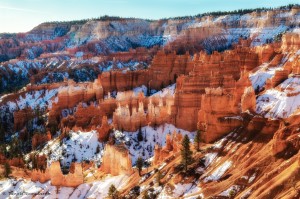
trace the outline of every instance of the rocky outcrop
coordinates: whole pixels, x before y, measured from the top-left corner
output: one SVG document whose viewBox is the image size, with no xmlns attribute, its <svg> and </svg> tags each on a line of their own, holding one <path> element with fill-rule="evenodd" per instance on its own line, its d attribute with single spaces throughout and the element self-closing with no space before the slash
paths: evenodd
<svg viewBox="0 0 300 199">
<path fill-rule="evenodd" d="M 274 76 L 266 81 L 265 89 L 269 89 L 274 88 L 280 84 L 281 83 L 288 78 L 289 72 L 288 70 L 276 70 Z"/>
<path fill-rule="evenodd" d="M 77 84 L 73 81 L 72 80 L 68 80 L 68 86 L 61 88 L 58 93 L 58 102 L 57 102 L 60 108 L 72 108 L 78 104 L 80 102 L 87 102 L 94 99 L 95 100 L 103 99 L 103 89 L 100 81 L 98 79 L 91 83 L 85 83 Z"/>
<path fill-rule="evenodd" d="M 48 169 L 44 170 L 36 170 L 36 169 L 31 172 L 31 180 L 34 181 L 38 181 L 42 183 L 44 183 L 49 180 L 51 181 L 51 185 L 55 186 L 76 187 L 81 184 L 83 183 L 83 177 L 84 179 L 81 163 L 72 163 L 70 168 L 72 168 L 68 174 L 67 175 L 63 175 L 60 164 L 57 160 L 57 162 L 52 162 L 52 163 Z"/>
<path fill-rule="evenodd" d="M 34 169 L 33 171 L 32 169 L 31 176 L 31 180 L 35 182 L 40 181 L 38 182 L 44 183 L 50 180 L 51 178 L 50 179 L 50 174 L 49 169 L 45 170 L 45 171 Z"/>
<path fill-rule="evenodd" d="M 33 118 L 34 115 L 32 109 L 30 108 L 26 108 L 18 111 L 16 111 L 13 113 L 14 121 L 14 128 L 15 130 L 19 130 L 23 129 L 25 125 L 29 120 Z"/>
<path fill-rule="evenodd" d="M 51 184 L 55 186 L 78 187 L 77 186 L 83 183 L 83 178 L 84 178 L 82 169 L 81 164 L 82 163 L 73 163 L 74 165 L 74 169 L 73 174 L 70 170 L 70 173 L 66 175 L 63 175 L 61 170 L 60 163 L 58 162 L 53 162 L 51 165 L 49 170 L 50 174 Z"/>
<path fill-rule="evenodd" d="M 101 124 L 101 127 L 100 128 L 96 128 L 96 129 L 98 133 L 98 138 L 100 142 L 103 142 L 108 140 L 108 137 L 111 129 L 111 125 L 109 125 L 108 120 L 106 116 L 103 116 Z"/>
<path fill-rule="evenodd" d="M 131 90 L 136 87 L 138 87 L 142 85 L 146 85 L 148 84 L 149 72 L 146 70 L 139 70 L 137 71 L 115 71 L 105 72 L 100 75 L 99 78 L 103 87 L 104 93 L 107 94 L 108 92 L 117 91 L 122 91 Z"/>
<path fill-rule="evenodd" d="M 108 173 L 112 175 L 118 175 L 125 174 L 129 175 L 133 173 L 132 165 L 128 150 L 127 149 L 123 144 L 114 145 L 110 144 L 106 144 L 104 151 L 104 154 L 102 160 L 102 164 L 100 170 L 104 172 L 104 173 Z"/>
<path fill-rule="evenodd" d="M 47 141 L 51 140 L 51 136 L 52 137 L 50 132 L 48 130 L 47 134 L 43 134 L 39 133 L 34 134 L 32 138 L 32 148 L 35 149 L 36 149 L 36 147 L 47 142 Z"/>
<path fill-rule="evenodd" d="M 282 50 L 285 51 L 292 51 L 297 52 L 295 51 L 299 50 L 300 46 L 300 34 L 298 33 L 285 33 L 282 37 Z"/>
<path fill-rule="evenodd" d="M 7 163 L 11 166 L 19 167 L 20 168 L 24 168 L 25 164 L 25 163 L 22 157 L 15 157 L 10 159 L 6 158 L 4 154 L 1 153 L 0 156 L 0 164 L 4 164 Z"/>
<path fill-rule="evenodd" d="M 180 128 L 187 129 L 185 130 L 193 131 L 197 129 L 197 122 L 195 122 L 195 117 L 197 121 L 198 113 L 202 106 L 201 103 L 201 99 L 203 94 L 213 95 L 221 96 L 220 92 L 226 95 L 228 94 L 234 96 L 235 82 L 240 78 L 241 70 L 244 73 L 256 67 L 258 63 L 258 55 L 248 47 L 236 46 L 235 50 L 226 51 L 223 53 L 214 52 L 211 56 L 203 52 L 194 56 L 194 63 L 195 63 L 193 71 L 186 76 L 180 76 L 177 80 L 177 84 L 174 102 L 174 106 L 172 108 L 173 123 Z M 227 97 L 223 96 L 225 102 Z M 213 102 L 217 100 L 212 100 Z M 220 87 L 220 89 L 216 88 Z"/>
<path fill-rule="evenodd" d="M 183 136 L 179 133 L 175 131 L 171 134 L 167 134 L 166 139 L 166 146 L 162 147 L 158 145 L 155 146 L 154 152 L 154 156 L 153 165 L 157 165 L 162 162 L 169 158 L 171 156 L 180 151 L 181 144 Z"/>
<path fill-rule="evenodd" d="M 119 105 L 114 113 L 113 118 L 114 127 L 118 129 L 132 132 L 136 131 L 143 126 L 150 125 L 160 125 L 170 121 L 171 112 L 171 108 L 174 100 L 172 96 L 168 95 L 164 98 L 160 97 L 151 97 L 147 99 L 142 96 L 138 99 L 138 104 L 129 104 L 123 102 L 125 101 L 118 100 Z M 147 109 L 143 106 L 148 102 Z M 121 107 L 121 103 L 125 104 Z M 133 107 L 130 110 L 129 106 Z"/>
<path fill-rule="evenodd" d="M 238 116 L 238 112 L 235 103 L 234 96 L 231 94 L 225 94 L 221 88 L 219 88 L 219 92 L 215 91 L 215 89 L 206 89 L 207 93 L 202 96 L 201 104 L 201 108 L 198 114 L 198 129 L 203 132 L 201 135 L 203 140 L 206 142 L 212 142 L 221 137 L 225 134 L 228 133 L 243 123 L 242 117 Z"/>
<path fill-rule="evenodd" d="M 242 95 L 241 102 L 241 108 L 242 112 L 249 111 L 253 113 L 257 112 L 256 111 L 256 97 L 255 92 L 252 86 L 248 87 L 244 89 L 244 94 Z"/>
<path fill-rule="evenodd" d="M 159 90 L 175 82 L 176 82 L 177 77 L 182 74 L 188 74 L 193 68 L 194 64 L 189 54 L 187 53 L 184 55 L 178 55 L 177 56 L 175 52 L 169 53 L 167 53 L 163 51 L 159 51 L 155 56 L 152 61 L 151 66 L 149 70 L 148 83 L 149 81 L 149 88 Z"/>
</svg>

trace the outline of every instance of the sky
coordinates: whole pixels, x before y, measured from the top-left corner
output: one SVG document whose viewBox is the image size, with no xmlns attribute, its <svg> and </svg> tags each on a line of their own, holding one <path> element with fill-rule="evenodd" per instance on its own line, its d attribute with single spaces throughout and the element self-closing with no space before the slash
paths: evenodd
<svg viewBox="0 0 300 199">
<path fill-rule="evenodd" d="M 26 32 L 30 30 L 34 27 L 43 22 L 52 21 L 64 21 L 81 19 L 94 18 L 105 15 L 125 17 L 131 17 L 153 19 L 169 17 L 192 15 L 213 11 L 224 11 L 249 8 L 268 7 L 276 7 L 293 3 L 300 3 L 300 0 L 149 0 L 151 1 L 145 0 L 0 0 L 0 32 Z"/>
</svg>

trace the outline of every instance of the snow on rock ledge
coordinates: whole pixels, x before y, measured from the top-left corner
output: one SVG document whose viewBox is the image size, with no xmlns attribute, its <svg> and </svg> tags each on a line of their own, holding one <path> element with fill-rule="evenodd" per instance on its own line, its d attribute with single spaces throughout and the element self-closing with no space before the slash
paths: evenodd
<svg viewBox="0 0 300 199">
<path fill-rule="evenodd" d="M 272 118 L 284 118 L 288 117 L 292 114 L 298 109 L 300 108 L 300 77 L 296 76 L 289 78 L 282 83 L 277 88 L 268 90 L 260 96 L 257 99 L 257 105 L 256 112 L 265 116 L 265 117 Z"/>
</svg>

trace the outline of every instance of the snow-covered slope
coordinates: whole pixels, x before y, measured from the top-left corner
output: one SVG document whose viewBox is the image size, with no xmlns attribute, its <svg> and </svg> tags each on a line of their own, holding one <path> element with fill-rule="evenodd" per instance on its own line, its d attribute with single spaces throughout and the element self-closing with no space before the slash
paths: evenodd
<svg viewBox="0 0 300 199">
<path fill-rule="evenodd" d="M 40 154 L 46 154 L 48 158 L 47 159 L 48 167 L 54 161 L 61 161 L 62 165 L 66 166 L 70 166 L 71 162 L 76 161 L 74 162 L 90 161 L 94 161 L 96 165 L 100 165 L 101 158 L 103 154 L 104 144 L 98 141 L 98 134 L 96 131 L 86 132 L 76 132 L 70 131 L 68 136 L 61 141 L 58 139 L 48 142 L 45 146 L 40 152 Z"/>
<path fill-rule="evenodd" d="M 129 152 L 132 158 L 132 162 L 134 166 L 138 157 L 141 157 L 146 160 L 146 159 L 150 159 L 154 154 L 154 149 L 155 145 L 165 146 L 166 142 L 166 136 L 167 134 L 171 134 L 175 131 L 180 133 L 183 135 L 188 135 L 192 140 L 195 133 L 196 132 L 191 132 L 176 128 L 174 125 L 170 124 L 163 124 L 165 125 L 161 125 L 156 128 L 150 126 L 142 127 L 141 130 L 143 138 L 143 142 L 138 140 L 138 135 L 139 131 L 133 132 L 125 132 L 115 131 L 115 135 L 119 141 L 120 141 L 124 142 L 126 146 L 129 150 Z"/>
<path fill-rule="evenodd" d="M 127 183 L 128 177 L 124 175 L 118 176 L 107 176 L 105 179 L 96 181 L 91 183 L 86 183 L 82 184 L 75 188 L 67 187 L 59 187 L 53 186 L 48 182 L 43 184 L 38 182 L 34 182 L 22 179 L 18 180 L 10 179 L 11 180 L 0 181 L 0 198 L 33 198 L 34 194 L 35 196 L 34 198 L 43 199 L 41 198 L 50 199 L 60 198 L 67 199 L 76 199 L 93 198 L 97 198 L 101 199 L 107 197 L 108 191 L 110 186 L 113 185 L 116 187 L 121 188 Z"/>
<path fill-rule="evenodd" d="M 265 92 L 257 98 L 257 112 L 260 114 L 264 115 L 265 117 L 276 118 L 285 118 L 289 116 L 294 113 L 294 112 L 300 108 L 300 78 L 299 76 L 295 76 L 289 78 L 282 83 L 277 87 L 273 89 L 270 89 Z"/>
</svg>

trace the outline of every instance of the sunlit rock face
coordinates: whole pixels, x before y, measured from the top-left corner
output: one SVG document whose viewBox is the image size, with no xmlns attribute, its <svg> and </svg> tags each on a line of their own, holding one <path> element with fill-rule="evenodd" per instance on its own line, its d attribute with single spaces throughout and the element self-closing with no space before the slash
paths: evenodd
<svg viewBox="0 0 300 199">
<path fill-rule="evenodd" d="M 83 170 L 81 164 L 82 163 L 74 163 L 71 166 L 70 172 L 66 175 L 62 174 L 61 167 L 59 162 L 53 162 L 50 167 L 51 168 L 46 168 L 44 171 L 40 170 L 33 170 L 31 173 L 31 177 L 32 181 L 38 181 L 42 183 L 44 183 L 50 180 L 52 185 L 55 186 L 76 187 L 81 184 L 83 183 Z"/>
<path fill-rule="evenodd" d="M 104 150 L 104 153 L 100 170 L 104 172 L 112 175 L 131 174 L 133 173 L 132 165 L 131 160 L 129 156 L 129 153 L 125 146 L 121 145 L 115 145 L 107 144 Z"/>
</svg>

